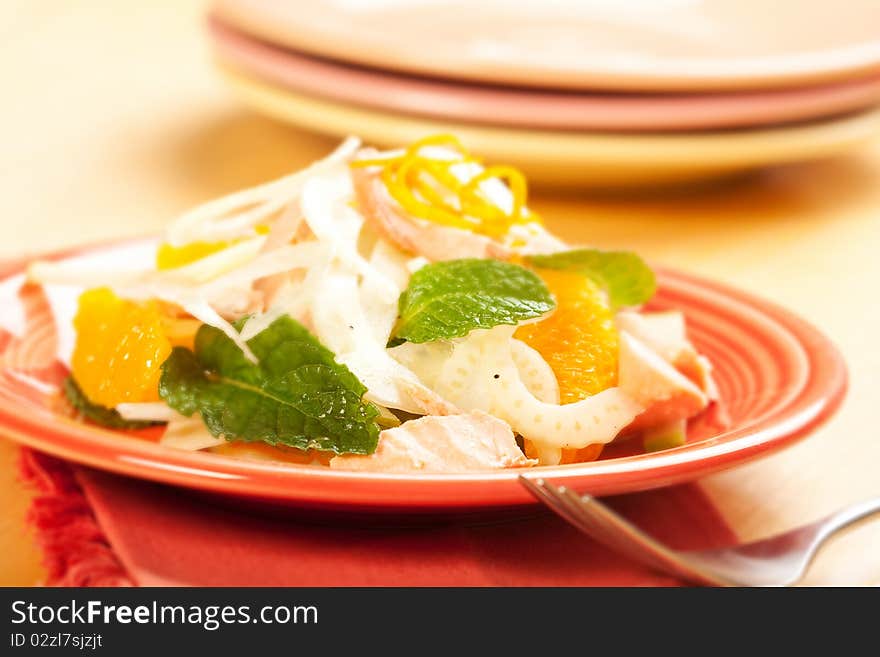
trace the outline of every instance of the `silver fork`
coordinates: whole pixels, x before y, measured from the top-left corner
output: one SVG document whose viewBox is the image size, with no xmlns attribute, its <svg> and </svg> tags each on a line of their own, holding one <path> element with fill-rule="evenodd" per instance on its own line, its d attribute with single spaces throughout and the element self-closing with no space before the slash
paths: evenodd
<svg viewBox="0 0 880 657">
<path fill-rule="evenodd" d="M 857 522 L 880 512 L 880 498 L 854 504 L 815 522 L 766 539 L 721 549 L 694 551 L 672 550 L 651 537 L 592 496 L 579 494 L 565 487 L 553 485 L 540 478 L 528 478 L 521 475 L 519 480 L 534 495 L 556 513 L 596 541 L 645 565 L 691 583 L 716 586 L 789 586 L 800 580 L 821 546 L 835 534 Z"/>
</svg>

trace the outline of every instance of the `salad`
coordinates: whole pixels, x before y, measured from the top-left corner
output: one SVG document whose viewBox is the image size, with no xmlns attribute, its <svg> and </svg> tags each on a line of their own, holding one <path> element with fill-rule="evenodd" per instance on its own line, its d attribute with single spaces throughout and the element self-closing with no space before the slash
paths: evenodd
<svg viewBox="0 0 880 657">
<path fill-rule="evenodd" d="M 717 397 L 709 363 L 688 341 L 681 313 L 642 311 L 656 290 L 654 273 L 635 253 L 569 246 L 549 232 L 528 204 L 526 180 L 514 167 L 482 164 L 453 136 L 438 134 L 397 150 L 378 151 L 350 137 L 326 158 L 295 174 L 209 202 L 188 212 L 172 223 L 156 249 L 154 267 L 112 275 L 70 262 L 32 262 L 27 274 L 32 283 L 82 286 L 74 323 L 76 338 L 64 391 L 70 407 L 84 420 L 120 430 L 162 425 L 160 443 L 176 448 L 350 470 L 388 472 L 458 472 L 594 461 L 611 440 L 641 439 L 647 451 L 682 444 L 687 420 L 700 413 Z"/>
</svg>

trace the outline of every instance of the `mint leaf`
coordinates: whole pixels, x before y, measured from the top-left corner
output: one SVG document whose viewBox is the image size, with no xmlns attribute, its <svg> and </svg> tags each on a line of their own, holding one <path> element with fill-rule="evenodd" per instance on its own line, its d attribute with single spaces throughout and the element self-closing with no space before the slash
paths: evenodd
<svg viewBox="0 0 880 657">
<path fill-rule="evenodd" d="M 445 261 L 426 265 L 413 274 L 408 287 L 399 297 L 399 317 L 389 347 L 407 341 L 419 343 L 465 336 L 474 329 L 486 329 L 502 324 L 514 325 L 524 320 L 538 317 L 555 308 L 555 302 L 541 279 L 532 272 L 520 266 L 495 260 L 473 258 Z"/>
<path fill-rule="evenodd" d="M 530 264 L 542 268 L 576 271 L 589 277 L 606 290 L 613 308 L 639 305 L 649 300 L 656 292 L 656 281 L 653 271 L 636 253 L 621 251 L 603 251 L 595 249 L 578 249 L 547 255 L 535 255 L 525 258 Z"/>
<path fill-rule="evenodd" d="M 195 352 L 177 346 L 163 365 L 159 386 L 160 396 L 174 409 L 187 417 L 198 411 L 211 434 L 231 440 L 255 441 L 338 453 L 369 454 L 376 450 L 379 429 L 375 419 L 379 413 L 376 407 L 362 399 L 366 389 L 351 371 L 334 360 L 334 354 L 326 348 L 300 324 L 288 316 L 282 316 L 247 343 L 260 362 L 255 364 L 248 360 L 239 347 L 221 331 L 208 325 L 201 326 L 195 338 Z"/>
<path fill-rule="evenodd" d="M 68 376 L 63 383 L 63 390 L 68 401 L 81 416 L 97 424 L 108 428 L 119 429 L 140 429 L 159 424 L 155 422 L 126 420 L 115 410 L 91 402 L 83 392 L 72 376 Z"/>
</svg>

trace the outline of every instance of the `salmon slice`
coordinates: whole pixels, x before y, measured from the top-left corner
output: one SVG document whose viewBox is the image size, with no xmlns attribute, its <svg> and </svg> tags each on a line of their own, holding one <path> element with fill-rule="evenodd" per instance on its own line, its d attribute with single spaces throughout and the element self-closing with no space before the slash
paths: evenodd
<svg viewBox="0 0 880 657">
<path fill-rule="evenodd" d="M 41 369 L 51 366 L 56 360 L 58 348 L 58 334 L 53 312 L 43 287 L 35 284 L 25 284 L 19 289 L 18 297 L 24 310 L 26 325 L 22 336 L 0 341 L 7 343 L 0 354 L 0 364 L 11 369 L 26 371 Z"/>
<path fill-rule="evenodd" d="M 713 401 L 718 399 L 718 391 L 712 375 L 712 366 L 708 359 L 699 354 L 687 337 L 684 316 L 678 311 L 647 313 L 640 313 L 629 311 L 624 311 L 617 314 L 616 322 L 619 329 L 628 333 L 657 353 L 695 384 Z"/>
<path fill-rule="evenodd" d="M 466 414 L 439 416 L 427 416 L 406 422 L 398 427 L 381 431 L 377 451 L 369 456 L 336 456 L 330 462 L 330 467 L 336 469 L 385 472 L 456 472 L 533 466 L 537 464 L 536 460 L 526 458 L 516 443 L 510 426 L 501 420 L 480 410 Z"/>
<path fill-rule="evenodd" d="M 0 370 L 15 376 L 22 376 L 45 385 L 58 387 L 67 375 L 67 368 L 57 359 L 58 347 L 58 332 L 54 314 L 43 287 L 39 285 L 26 283 L 19 289 L 18 296 L 24 310 L 26 325 L 21 336 L 16 336 L 0 328 Z"/>
<path fill-rule="evenodd" d="M 619 385 L 622 390 L 647 409 L 637 416 L 621 433 L 626 433 L 689 418 L 702 411 L 709 403 L 709 398 L 697 385 L 649 347 L 625 331 L 620 331 L 619 371 Z"/>
<path fill-rule="evenodd" d="M 718 388 L 712 375 L 712 365 L 708 358 L 699 354 L 692 348 L 681 352 L 672 363 L 676 369 L 696 384 L 707 396 L 710 401 L 718 401 L 720 397 Z"/>
</svg>

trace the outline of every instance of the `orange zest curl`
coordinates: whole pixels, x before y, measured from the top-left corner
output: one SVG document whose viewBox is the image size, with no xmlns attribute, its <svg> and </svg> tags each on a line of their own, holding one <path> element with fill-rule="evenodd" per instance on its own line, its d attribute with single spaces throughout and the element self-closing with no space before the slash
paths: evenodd
<svg viewBox="0 0 880 657">
<path fill-rule="evenodd" d="M 513 225 L 540 221 L 538 216 L 526 208 L 527 194 L 527 181 L 520 171 L 510 166 L 500 165 L 490 166 L 468 179 L 460 173 L 463 164 L 479 164 L 479 160 L 470 154 L 455 136 L 439 134 L 414 142 L 400 155 L 353 161 L 352 167 L 382 166 L 381 178 L 392 198 L 410 215 L 442 225 L 470 231 L 497 239 L 505 236 Z M 484 182 L 497 179 L 506 185 L 513 197 L 510 209 L 501 208 L 486 192 Z M 433 155 L 426 154 L 423 149 L 440 146 L 445 152 Z M 459 166 L 459 172 L 453 170 Z"/>
</svg>

